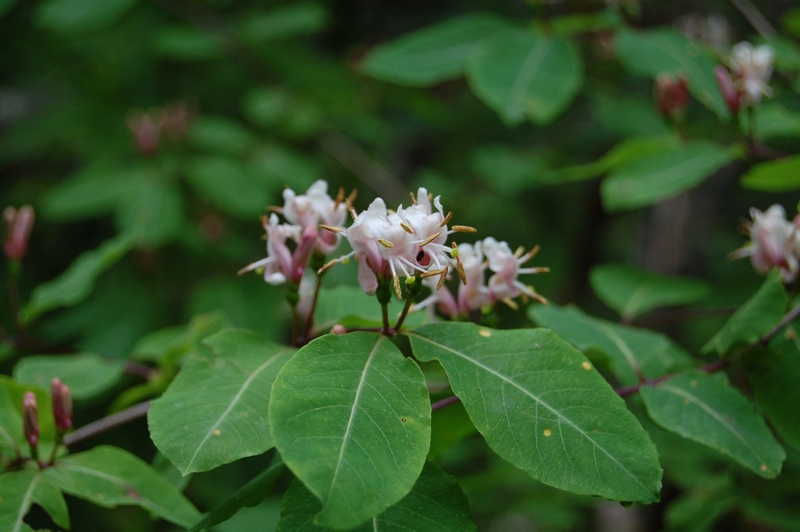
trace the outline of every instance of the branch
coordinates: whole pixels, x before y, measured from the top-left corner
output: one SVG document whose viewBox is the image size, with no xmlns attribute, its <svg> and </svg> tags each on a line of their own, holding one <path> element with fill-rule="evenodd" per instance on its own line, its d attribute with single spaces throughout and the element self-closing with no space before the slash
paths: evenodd
<svg viewBox="0 0 800 532">
<path fill-rule="evenodd" d="M 763 347 L 767 345 L 779 332 L 787 326 L 799 316 L 800 316 L 800 305 L 798 305 L 790 310 L 773 329 L 764 335 L 757 341 L 756 345 Z"/>
<path fill-rule="evenodd" d="M 460 401 L 459 397 L 454 395 L 449 397 L 448 397 L 438 401 L 432 404 L 431 407 L 432 412 L 458 402 Z"/>
<path fill-rule="evenodd" d="M 83 440 L 99 434 L 108 430 L 137 419 L 146 415 L 150 406 L 150 401 L 146 401 L 100 419 L 82 427 L 64 437 L 64 445 L 68 447 Z"/>
<path fill-rule="evenodd" d="M 731 0 L 731 2 L 749 23 L 762 37 L 767 38 L 776 33 L 776 30 L 758 10 L 750 0 Z"/>
</svg>

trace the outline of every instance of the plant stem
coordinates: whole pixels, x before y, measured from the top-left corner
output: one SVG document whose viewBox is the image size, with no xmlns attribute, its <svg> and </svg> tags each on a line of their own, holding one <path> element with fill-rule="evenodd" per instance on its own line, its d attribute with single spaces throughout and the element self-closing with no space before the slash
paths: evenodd
<svg viewBox="0 0 800 532">
<path fill-rule="evenodd" d="M 774 328 L 765 334 L 757 341 L 756 345 L 764 347 L 783 329 L 787 326 L 799 316 L 800 316 L 800 305 L 797 305 L 788 312 Z"/>
<path fill-rule="evenodd" d="M 292 345 L 296 345 L 298 340 L 298 334 L 299 330 L 298 321 L 297 304 L 291 306 L 292 312 L 291 327 L 292 341 Z"/>
<path fill-rule="evenodd" d="M 392 336 L 392 331 L 389 324 L 388 309 L 388 303 L 381 303 L 382 314 L 382 318 L 383 326 L 382 333 L 388 336 Z"/>
<path fill-rule="evenodd" d="M 452 404 L 456 403 L 460 401 L 459 397 L 454 395 L 443 399 L 436 402 L 431 405 L 431 410 L 434 411 L 445 407 Z"/>
<path fill-rule="evenodd" d="M 318 274 L 316 286 L 313 298 L 306 324 L 304 337 L 307 338 L 311 336 L 313 327 L 315 309 L 316 309 L 318 298 L 320 291 L 322 278 Z"/>
<path fill-rule="evenodd" d="M 137 404 L 119 412 L 110 415 L 88 424 L 65 436 L 63 440 L 64 446 L 69 447 L 85 439 L 92 437 L 108 430 L 142 417 L 146 415 L 150 406 L 150 400 Z"/>
<path fill-rule="evenodd" d="M 395 328 L 395 332 L 399 332 L 404 322 L 413 303 L 413 297 L 407 297 L 404 307 L 396 323 Z"/>
</svg>

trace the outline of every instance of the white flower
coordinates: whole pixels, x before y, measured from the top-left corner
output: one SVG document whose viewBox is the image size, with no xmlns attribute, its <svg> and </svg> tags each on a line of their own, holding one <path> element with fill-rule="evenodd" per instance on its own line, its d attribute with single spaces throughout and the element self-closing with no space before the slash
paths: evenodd
<svg viewBox="0 0 800 532">
<path fill-rule="evenodd" d="M 730 58 L 730 64 L 734 77 L 735 86 L 742 97 L 742 104 L 756 105 L 760 102 L 762 94 L 771 96 L 771 90 L 768 83 L 773 67 L 775 54 L 772 48 L 767 45 L 754 46 L 748 42 L 740 42 L 733 47 Z"/>
<path fill-rule="evenodd" d="M 262 267 L 264 268 L 264 280 L 268 283 L 274 285 L 282 284 L 288 281 L 295 285 L 299 285 L 303 273 L 318 236 L 318 232 L 315 225 L 304 228 L 298 225 L 280 224 L 277 215 L 273 214 L 268 218 L 262 216 L 262 224 L 267 234 L 267 257 L 250 264 L 238 272 L 241 274 Z M 290 251 L 286 243 L 287 238 L 296 241 L 296 246 L 294 252 Z"/>
<path fill-rule="evenodd" d="M 538 247 L 521 256 L 522 252 L 512 253 L 506 242 L 499 242 L 493 238 L 489 237 L 483 240 L 482 248 L 487 258 L 489 269 L 495 274 L 490 277 L 488 284 L 488 293 L 490 301 L 502 301 L 513 307 L 512 299 L 523 294 L 545 303 L 545 299 L 537 293 L 529 286 L 523 284 L 517 278 L 519 274 L 531 274 L 547 272 L 550 268 L 519 268 L 522 264 L 534 256 L 538 251 Z"/>
<path fill-rule="evenodd" d="M 800 251 L 800 233 L 798 229 L 800 222 L 800 214 L 795 218 L 794 222 L 788 221 L 785 216 L 785 209 L 780 205 L 774 204 L 765 213 L 754 208 L 750 211 L 753 221 L 749 228 L 751 240 L 750 244 L 733 253 L 734 258 L 749 256 L 753 267 L 761 273 L 766 273 L 776 266 L 780 270 L 783 280 L 788 283 L 796 279 L 800 265 L 798 258 Z"/>
<path fill-rule="evenodd" d="M 323 180 L 318 180 L 302 195 L 298 195 L 292 190 L 287 188 L 283 192 L 284 205 L 281 212 L 289 223 L 298 225 L 304 228 L 321 224 L 331 227 L 341 227 L 344 223 L 347 213 L 346 207 L 341 197 L 335 200 L 327 194 L 328 184 Z M 331 231 L 322 231 L 318 234 L 318 238 L 314 249 L 324 256 L 332 253 L 338 246 L 341 240 L 341 234 Z"/>
</svg>

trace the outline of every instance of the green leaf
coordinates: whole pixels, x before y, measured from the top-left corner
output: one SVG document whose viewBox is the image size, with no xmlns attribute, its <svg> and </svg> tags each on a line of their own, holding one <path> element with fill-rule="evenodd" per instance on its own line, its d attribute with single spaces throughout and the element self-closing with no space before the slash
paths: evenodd
<svg viewBox="0 0 800 532">
<path fill-rule="evenodd" d="M 441 23 L 404 36 L 401 38 L 373 49 L 362 64 L 361 70 L 364 74 L 382 80 L 409 86 L 429 86 L 449 79 L 453 79 L 462 75 L 470 58 L 477 53 L 489 38 L 509 28 L 508 24 L 495 16 L 483 14 L 471 14 Z"/>
<path fill-rule="evenodd" d="M 382 325 L 381 310 L 376 298 L 368 295 L 362 290 L 352 286 L 341 285 L 328 289 L 321 289 L 315 311 L 315 320 L 314 331 L 318 334 L 330 331 L 331 327 L 336 324 L 341 324 L 347 327 L 374 327 Z M 393 299 L 389 304 L 388 309 L 390 321 L 394 322 L 402 312 L 405 303 Z M 420 312 L 410 314 L 404 323 L 410 326 L 418 325 L 425 320 L 425 313 Z"/>
<path fill-rule="evenodd" d="M 34 503 L 40 505 L 52 518 L 57 525 L 67 529 L 71 526 L 66 503 L 60 490 L 39 471 L 26 469 L 16 472 L 0 474 L 0 527 L 4 530 L 16 532 L 33 530 L 23 520 Z"/>
<path fill-rule="evenodd" d="M 722 380 L 701 371 L 692 369 L 653 386 L 644 386 L 639 391 L 650 417 L 665 429 L 706 445 L 727 455 L 762 477 L 774 479 L 780 472 L 782 463 L 786 456 L 785 452 L 775 440 L 763 419 L 755 410 L 752 404 L 739 392 Z"/>
<path fill-rule="evenodd" d="M 181 234 L 185 221 L 184 204 L 180 189 L 174 184 L 167 181 L 150 179 L 146 181 L 136 194 L 124 201 L 119 202 L 116 222 L 120 232 L 132 234 L 138 244 L 151 248 L 160 246 L 173 240 Z"/>
<path fill-rule="evenodd" d="M 253 133 L 235 121 L 218 117 L 205 117 L 193 123 L 189 130 L 187 140 L 196 147 L 219 153 L 234 155 L 241 155 L 255 145 L 256 139 Z"/>
<path fill-rule="evenodd" d="M 285 469 L 285 465 L 279 461 L 260 473 L 246 484 L 219 506 L 190 528 L 188 532 L 196 532 L 226 521 L 232 517 L 243 507 L 252 507 L 261 504 L 271 490 L 278 477 Z"/>
<path fill-rule="evenodd" d="M 36 12 L 36 21 L 40 26 L 66 33 L 80 33 L 100 29 L 109 25 L 116 21 L 136 4 L 137 0 L 47 0 L 40 4 Z"/>
<path fill-rule="evenodd" d="M 474 433 L 476 429 L 474 425 L 471 421 L 468 414 L 461 403 L 457 402 L 444 408 L 440 408 L 432 412 L 431 446 L 428 456 L 428 460 L 435 460 L 441 454 L 453 448 L 455 444 L 459 442 L 469 435 Z"/>
<path fill-rule="evenodd" d="M 785 443 L 795 449 L 800 451 L 800 409 L 787 406 L 800 404 L 800 342 L 797 329 L 791 326 L 786 329 L 786 334 L 778 334 L 770 344 L 770 353 L 755 353 L 745 359 L 745 367 L 753 392 L 756 403 Z"/>
<path fill-rule="evenodd" d="M 263 189 L 248 170 L 246 166 L 236 159 L 218 156 L 194 157 L 186 171 L 187 179 L 190 186 L 203 198 L 227 213 L 234 216 L 245 218 L 251 218 L 263 213 L 268 201 L 267 195 Z"/>
<path fill-rule="evenodd" d="M 785 192 L 800 189 L 800 156 L 791 156 L 782 159 L 760 163 L 753 166 L 742 176 L 740 183 L 743 188 L 769 192 Z"/>
<path fill-rule="evenodd" d="M 471 520 L 470 510 L 465 496 L 453 477 L 445 473 L 439 467 L 427 462 L 411 491 L 400 501 L 372 519 L 372 521 L 350 530 L 354 532 L 372 532 L 378 530 L 412 530 L 430 532 L 464 532 L 478 530 Z M 330 528 L 317 526 L 313 523 L 314 517 L 322 509 L 322 505 L 302 483 L 295 479 L 282 499 L 281 516 L 276 532 L 319 532 L 335 530 Z"/>
<path fill-rule="evenodd" d="M 510 196 L 521 192 L 536 184 L 544 173 L 544 163 L 542 158 L 533 153 L 515 150 L 503 145 L 495 145 L 478 148 L 473 154 L 471 164 L 472 170 L 489 186 L 501 193 Z"/>
<path fill-rule="evenodd" d="M 132 351 L 133 359 L 143 361 L 157 361 L 161 365 L 174 365 L 193 349 L 197 349 L 198 344 L 207 337 L 223 329 L 227 324 L 223 315 L 217 311 L 194 316 L 188 325 L 170 327 L 155 331 L 141 338 Z"/>
<path fill-rule="evenodd" d="M 613 375 L 624 385 L 633 385 L 639 381 L 638 372 L 648 378 L 656 378 L 689 364 L 690 356 L 665 336 L 648 330 L 625 326 L 592 317 L 584 313 L 574 306 L 560 307 L 549 305 L 529 307 L 529 316 L 538 324 L 551 329 L 582 352 L 599 351 L 608 357 Z"/>
<path fill-rule="evenodd" d="M 663 118 L 657 111 L 652 95 L 644 96 L 622 87 L 623 92 L 617 91 L 613 92 L 600 89 L 589 94 L 592 106 L 591 110 L 594 119 L 611 132 L 624 137 L 641 135 L 657 137 L 665 136 L 674 134 Z"/>
<path fill-rule="evenodd" d="M 654 77 L 666 72 L 687 76 L 689 90 L 697 99 L 721 118 L 728 118 L 729 112 L 717 85 L 713 71 L 716 64 L 705 52 L 676 30 L 670 29 L 658 29 L 640 32 L 626 31 L 618 33 L 615 42 L 615 49 L 620 60 L 627 69 L 635 74 Z"/>
<path fill-rule="evenodd" d="M 415 356 L 422 361 L 439 360 L 449 376 L 451 386 L 491 448 L 507 461 L 546 484 L 575 493 L 601 496 L 612 500 L 650 502 L 658 501 L 662 475 L 655 449 L 637 420 L 627 409 L 624 402 L 584 357 L 581 353 L 551 332 L 543 329 L 491 330 L 468 323 L 441 323 L 424 326 L 408 333 Z"/>
<path fill-rule="evenodd" d="M 261 148 L 254 153 L 251 163 L 251 167 L 260 186 L 266 187 L 279 193 L 286 187 L 290 187 L 296 191 L 305 190 L 317 180 L 324 177 L 317 163 L 307 155 L 276 144 L 272 144 Z"/>
<path fill-rule="evenodd" d="M 87 500 L 104 507 L 115 507 L 121 505 L 137 505 L 159 517 L 186 528 L 199 519 L 199 513 L 185 497 L 145 462 L 120 448 L 108 446 L 98 446 L 89 451 L 63 457 L 53 466 L 44 470 L 44 477 L 67 493 Z"/>
<path fill-rule="evenodd" d="M 796 137 L 800 136 L 800 113 L 789 109 L 775 102 L 765 102 L 760 104 L 755 113 L 755 119 L 756 123 L 755 132 L 757 137 L 761 139 L 768 139 L 781 136 Z"/>
<path fill-rule="evenodd" d="M 677 142 L 674 137 L 669 136 L 665 137 L 630 137 L 620 142 L 595 162 L 548 171 L 546 177 L 548 181 L 561 182 L 567 182 L 584 180 L 596 177 L 616 168 L 636 161 L 644 157 L 664 152 L 677 147 Z"/>
<path fill-rule="evenodd" d="M 484 49 L 469 62 L 467 77 L 473 92 L 500 115 L 508 125 L 518 124 L 528 117 L 540 125 L 550 122 L 567 107 L 578 91 L 582 82 L 582 63 L 578 50 L 572 42 L 563 38 L 550 38 L 520 30 L 499 33 L 484 45 Z"/>
<path fill-rule="evenodd" d="M 715 352 L 720 355 L 725 355 L 733 348 L 740 345 L 752 344 L 758 341 L 760 337 L 770 331 L 782 318 L 786 309 L 787 297 L 779 271 L 774 270 L 768 276 L 758 291 L 731 316 L 720 331 L 702 348 L 704 353 Z"/>
<path fill-rule="evenodd" d="M 14 368 L 14 378 L 21 383 L 30 383 L 49 389 L 52 378 L 59 377 L 62 382 L 70 387 L 73 399 L 79 400 L 92 398 L 111 388 L 117 383 L 124 373 L 124 361 L 111 359 L 92 353 L 82 353 L 74 355 L 50 356 L 35 356 L 23 358 Z"/>
<path fill-rule="evenodd" d="M 56 308 L 66 306 L 73 306 L 81 302 L 90 294 L 99 275 L 112 266 L 133 247 L 133 238 L 129 235 L 120 235 L 115 238 L 106 242 L 97 249 L 84 253 L 73 262 L 66 271 L 54 280 L 37 286 L 33 291 L 30 302 L 22 309 L 23 320 L 28 323 L 43 313 Z"/>
<path fill-rule="evenodd" d="M 659 202 L 698 185 L 717 170 L 733 159 L 733 153 L 708 141 L 695 141 L 676 148 L 637 159 L 619 167 L 601 183 L 601 194 L 605 208 L 609 211 L 633 209 Z"/>
<path fill-rule="evenodd" d="M 275 445 L 270 433 L 267 407 L 273 382 L 282 365 L 291 357 L 292 349 L 269 342 L 251 331 L 228 329 L 219 332 L 203 341 L 215 351 L 213 355 L 198 354 L 188 359 L 163 396 L 152 403 L 148 416 L 151 437 L 157 448 L 184 474 L 210 470 L 243 457 L 261 454 Z"/>
<path fill-rule="evenodd" d="M 697 280 L 664 276 L 645 271 L 632 266 L 620 264 L 616 265 L 609 264 L 594 268 L 590 274 L 590 282 L 594 291 L 602 301 L 620 314 L 623 320 L 629 321 L 659 307 L 696 303 L 706 298 L 710 290 L 707 284 Z"/>
<path fill-rule="evenodd" d="M 173 26 L 159 31 L 152 40 L 154 52 L 159 55 L 178 61 L 193 62 L 199 62 L 208 60 L 221 59 L 224 55 L 222 49 L 222 42 L 208 34 L 187 26 Z"/>
<path fill-rule="evenodd" d="M 267 12 L 257 12 L 252 14 L 243 21 L 238 31 L 241 36 L 250 42 L 260 42 L 285 39 L 319 32 L 324 28 L 328 20 L 328 14 L 324 6 L 315 2 L 301 2 L 276 8 Z"/>
<path fill-rule="evenodd" d="M 338 528 L 355 527 L 374 517 L 403 498 L 412 488 L 422 469 L 430 444 L 430 403 L 422 372 L 412 360 L 405 358 L 389 339 L 375 333 L 357 332 L 339 336 L 329 335 L 316 339 L 301 349 L 284 367 L 276 379 L 269 407 L 272 432 L 278 449 L 287 465 L 322 503 L 323 507 L 315 519 L 316 524 Z"/>
</svg>

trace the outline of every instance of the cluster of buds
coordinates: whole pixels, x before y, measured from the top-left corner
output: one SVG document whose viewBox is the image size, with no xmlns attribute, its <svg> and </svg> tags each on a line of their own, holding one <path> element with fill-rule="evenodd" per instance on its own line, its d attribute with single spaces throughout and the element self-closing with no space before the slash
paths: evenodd
<svg viewBox="0 0 800 532">
<path fill-rule="evenodd" d="M 338 258 L 324 265 L 320 272 L 339 262 L 355 257 L 358 262 L 358 283 L 367 294 L 375 294 L 379 287 L 392 285 L 398 298 L 402 299 L 401 276 L 405 279 L 406 286 L 418 289 L 417 278 L 423 279 L 438 277 L 437 286 L 441 287 L 448 274 L 452 257 L 457 256 L 455 244 L 448 246 L 446 242 L 449 234 L 475 232 L 475 228 L 459 225 L 448 226 L 453 212 L 445 213 L 439 196 L 434 197 L 424 188 L 420 186 L 416 196 L 411 195 L 412 204 L 408 207 L 401 205 L 394 211 L 388 210 L 383 199 L 377 198 L 369 206 L 367 210 L 357 213 L 349 201 L 347 205 L 354 220 L 349 228 L 326 225 L 321 227 L 335 233 L 344 233 L 352 249 L 351 253 Z"/>
<path fill-rule="evenodd" d="M 745 225 L 751 237 L 751 243 L 731 254 L 732 258 L 740 258 L 749 256 L 753 267 L 761 273 L 766 273 L 775 268 L 779 269 L 784 282 L 790 283 L 796 279 L 800 268 L 800 214 L 796 215 L 793 221 L 787 221 L 784 208 L 777 204 L 772 206 L 765 212 L 752 208 L 751 212 L 752 222 Z"/>
<path fill-rule="evenodd" d="M 250 264 L 239 271 L 239 274 L 254 270 L 263 270 L 264 280 L 273 285 L 288 283 L 295 287 L 299 287 L 305 270 L 313 253 L 323 257 L 335 251 L 341 242 L 341 235 L 334 231 L 320 230 L 320 227 L 333 228 L 344 224 L 347 214 L 343 189 L 335 200 L 327 194 L 328 184 L 320 179 L 312 185 L 304 195 L 298 195 L 288 188 L 283 192 L 284 203 L 283 207 L 275 207 L 273 212 L 269 217 L 263 216 L 261 220 L 266 233 L 267 247 L 267 257 Z M 281 223 L 277 213 L 281 213 L 287 222 Z M 288 246 L 292 242 L 293 250 Z"/>
<path fill-rule="evenodd" d="M 4 253 L 9 259 L 18 261 L 24 258 L 27 253 L 28 247 L 28 240 L 34 223 L 35 215 L 33 208 L 29 205 L 25 205 L 18 209 L 10 206 L 6 207 L 3 212 L 3 217 L 7 226 L 6 237 L 4 245 Z"/>
<path fill-rule="evenodd" d="M 459 263 L 463 283 L 459 286 L 456 298 L 447 288 L 432 291 L 432 295 L 417 305 L 417 309 L 435 305 L 442 314 L 450 318 L 465 317 L 474 311 L 491 309 L 498 301 L 516 309 L 517 305 L 513 300 L 518 297 L 531 298 L 546 304 L 546 300 L 531 287 L 518 280 L 519 274 L 532 274 L 549 272 L 549 267 L 522 267 L 523 264 L 535 256 L 539 250 L 538 246 L 527 252 L 521 246 L 513 253 L 507 243 L 490 237 L 473 244 L 459 244 L 455 260 Z M 487 269 L 491 273 L 487 282 L 486 277 Z"/>
<path fill-rule="evenodd" d="M 177 102 L 145 112 L 132 112 L 125 121 L 132 135 L 137 148 L 143 155 L 152 155 L 160 149 L 162 135 L 173 141 L 180 141 L 185 137 L 193 114 L 185 102 Z"/>
<path fill-rule="evenodd" d="M 732 113 L 737 114 L 742 107 L 750 106 L 754 107 L 760 103 L 762 95 L 770 96 L 772 92 L 768 84 L 773 68 L 775 56 L 773 49 L 767 45 L 754 46 L 748 42 L 741 42 L 733 46 L 729 59 L 730 71 L 722 66 L 716 66 L 714 73 L 721 92 Z"/>
<path fill-rule="evenodd" d="M 61 382 L 59 378 L 54 378 L 51 382 L 52 409 L 57 435 L 57 442 L 61 442 L 65 433 L 72 428 L 72 422 L 73 406 L 70 388 Z M 30 447 L 31 456 L 34 460 L 38 460 L 38 447 L 40 431 L 38 408 L 36 396 L 33 392 L 29 391 L 23 395 L 23 407 L 22 412 L 24 435 Z"/>
<path fill-rule="evenodd" d="M 682 119 L 689 103 L 689 95 L 686 78 L 682 75 L 677 75 L 669 73 L 661 73 L 655 79 L 655 98 L 660 113 L 666 117 L 678 120 Z"/>
</svg>

